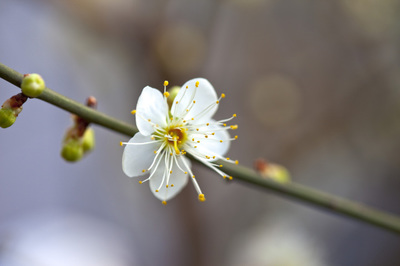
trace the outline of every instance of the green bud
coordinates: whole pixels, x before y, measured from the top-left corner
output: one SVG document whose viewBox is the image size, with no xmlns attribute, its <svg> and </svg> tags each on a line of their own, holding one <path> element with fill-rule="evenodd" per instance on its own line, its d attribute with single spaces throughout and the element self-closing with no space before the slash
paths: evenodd
<svg viewBox="0 0 400 266">
<path fill-rule="evenodd" d="M 9 108 L 3 108 L 1 109 L 0 110 L 0 127 L 5 128 L 7 128 L 14 124 L 14 123 L 16 120 L 16 116 L 13 110 Z"/>
<path fill-rule="evenodd" d="M 45 88 L 45 83 L 41 76 L 38 74 L 33 73 L 33 74 L 26 74 L 22 81 L 21 88 L 24 95 L 31 97 L 36 97 L 40 95 L 43 91 Z"/>
<path fill-rule="evenodd" d="M 91 128 L 87 128 L 83 136 L 83 143 L 82 145 L 84 153 L 88 152 L 94 149 L 95 145 L 95 139 L 94 130 Z"/>
<path fill-rule="evenodd" d="M 79 161 L 82 157 L 84 153 L 83 147 L 81 141 L 78 139 L 71 138 L 65 142 L 62 148 L 61 155 L 64 159 L 70 162 L 74 162 Z"/>
<path fill-rule="evenodd" d="M 270 162 L 262 174 L 264 176 L 272 179 L 280 183 L 287 183 L 291 181 L 291 177 L 289 171 L 284 167 L 280 165 L 271 163 Z"/>
<path fill-rule="evenodd" d="M 176 97 L 179 92 L 181 87 L 179 86 L 174 86 L 172 87 L 168 90 L 169 94 L 169 98 L 168 96 L 167 101 L 169 108 L 170 110 L 171 108 L 173 103 Z"/>
</svg>

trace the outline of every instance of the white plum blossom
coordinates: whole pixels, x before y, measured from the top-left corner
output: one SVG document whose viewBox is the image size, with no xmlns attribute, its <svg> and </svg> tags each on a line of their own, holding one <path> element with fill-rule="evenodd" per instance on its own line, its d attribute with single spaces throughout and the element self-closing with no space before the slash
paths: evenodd
<svg viewBox="0 0 400 266">
<path fill-rule="evenodd" d="M 196 190 L 200 201 L 204 201 L 205 197 L 200 188 L 195 176 L 191 170 L 191 161 L 185 156 L 187 153 L 215 171 L 224 178 L 233 179 L 220 170 L 223 165 L 214 163 L 218 160 L 238 164 L 238 161 L 223 157 L 229 148 L 231 141 L 237 139 L 237 135 L 232 139 L 227 131 L 237 129 L 237 125 L 229 125 L 225 123 L 235 118 L 236 114 L 227 119 L 217 121 L 212 119 L 224 94 L 218 97 L 212 85 L 205 78 L 198 78 L 187 81 L 182 87 L 174 99 L 170 110 L 167 101 L 169 94 L 166 90 L 169 81 L 164 81 L 164 93 L 148 86 L 144 88 L 138 100 L 136 109 L 131 112 L 136 115 L 136 124 L 139 131 L 127 142 L 120 142 L 121 145 L 125 144 L 122 161 L 122 167 L 125 174 L 130 177 L 138 177 L 149 173 L 150 175 L 138 183 L 149 182 L 151 191 L 164 204 L 178 193 L 187 183 L 190 178 Z"/>
</svg>

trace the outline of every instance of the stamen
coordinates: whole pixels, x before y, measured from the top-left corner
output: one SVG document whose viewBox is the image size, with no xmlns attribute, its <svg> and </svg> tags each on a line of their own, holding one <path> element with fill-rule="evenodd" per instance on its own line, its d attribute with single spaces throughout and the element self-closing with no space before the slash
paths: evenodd
<svg viewBox="0 0 400 266">
<path fill-rule="evenodd" d="M 132 115 L 136 114 L 136 110 L 132 110 L 131 113 Z"/>
</svg>

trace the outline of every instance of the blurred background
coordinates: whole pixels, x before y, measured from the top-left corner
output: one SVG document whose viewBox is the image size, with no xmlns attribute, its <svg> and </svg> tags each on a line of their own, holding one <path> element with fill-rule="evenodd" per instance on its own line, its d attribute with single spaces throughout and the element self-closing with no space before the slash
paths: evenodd
<svg viewBox="0 0 400 266">
<path fill-rule="evenodd" d="M 22 73 L 40 73 L 50 88 L 83 103 L 90 94 L 97 98 L 100 111 L 133 124 L 135 118 L 130 114 L 143 87 L 147 85 L 161 89 L 165 78 L 173 85 L 180 85 L 193 77 L 206 77 L 219 92 L 227 94 L 215 118 L 222 119 L 238 113 L 239 140 L 233 143 L 228 154 L 250 168 L 259 157 L 288 167 L 294 181 L 400 215 L 400 58 L 400 0 L 347 0 L 327 1 L 305 0 L 185 0 L 0 0 L 0 61 Z M 225 182 L 215 173 L 197 165 L 194 171 L 207 198 L 206 203 L 199 203 L 194 189 L 190 184 L 165 207 L 154 197 L 147 186 L 125 176 L 121 168 L 122 149 L 118 142 L 129 140 L 126 136 L 95 126 L 97 148 L 77 164 L 66 163 L 59 155 L 64 132 L 73 124 L 68 113 L 41 101 L 29 99 L 13 127 L 0 131 L 0 266 L 73 266 L 230 265 L 307 266 L 400 265 L 400 239 L 389 232 L 306 206 L 240 182 Z M 12 85 L 0 79 L 0 99 L 1 103 L 19 91 Z"/>
</svg>

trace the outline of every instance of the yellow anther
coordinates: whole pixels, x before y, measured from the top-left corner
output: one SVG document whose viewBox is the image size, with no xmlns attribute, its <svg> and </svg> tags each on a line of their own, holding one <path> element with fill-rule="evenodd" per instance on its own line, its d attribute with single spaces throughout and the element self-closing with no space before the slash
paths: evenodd
<svg viewBox="0 0 400 266">
<path fill-rule="evenodd" d="M 155 192 L 159 192 L 158 188 L 156 191 L 155 189 Z"/>
<path fill-rule="evenodd" d="M 172 185 L 171 183 L 171 187 L 174 187 L 173 183 Z"/>
<path fill-rule="evenodd" d="M 208 126 L 209 126 L 209 123 L 205 124 Z"/>
<path fill-rule="evenodd" d="M 193 175 L 192 178 L 195 178 L 195 175 Z"/>
<path fill-rule="evenodd" d="M 237 160 L 235 160 L 235 164 L 238 165 L 239 163 L 239 161 Z"/>
<path fill-rule="evenodd" d="M 194 137 L 193 139 L 192 137 L 192 141 L 195 141 Z"/>
<path fill-rule="evenodd" d="M 238 136 L 237 135 L 233 138 L 238 139 Z"/>
<path fill-rule="evenodd" d="M 184 172 L 184 174 L 187 174 L 189 172 Z"/>
<path fill-rule="evenodd" d="M 205 138 L 208 138 L 207 134 L 206 136 L 205 134 Z"/>
<path fill-rule="evenodd" d="M 154 154 L 158 153 L 156 152 L 158 151 L 154 151 Z"/>
<path fill-rule="evenodd" d="M 186 89 L 188 89 L 188 85 L 187 84 Z"/>
<path fill-rule="evenodd" d="M 171 152 L 170 155 L 171 156 L 174 154 Z"/>
<path fill-rule="evenodd" d="M 120 142 L 120 146 L 123 146 L 123 144 L 124 143 Z"/>
<path fill-rule="evenodd" d="M 194 103 L 196 103 L 195 99 L 193 102 Z"/>
<path fill-rule="evenodd" d="M 172 170 L 171 169 L 170 174 L 172 174 Z"/>
<path fill-rule="evenodd" d="M 168 93 L 170 92 L 164 92 L 164 96 L 168 98 L 170 94 Z"/>
<path fill-rule="evenodd" d="M 227 156 L 226 160 L 230 160 L 229 156 L 228 158 Z"/>
<path fill-rule="evenodd" d="M 199 131 L 199 128 L 197 128 L 196 131 Z"/>
<path fill-rule="evenodd" d="M 210 133 L 213 135 L 215 135 L 215 133 Z"/>
<path fill-rule="evenodd" d="M 176 101 L 176 104 L 178 104 L 178 101 Z"/>
<path fill-rule="evenodd" d="M 186 120 L 183 120 L 183 123 L 186 123 Z"/>
<path fill-rule="evenodd" d="M 217 157 L 213 156 L 213 160 L 214 159 Z"/>
<path fill-rule="evenodd" d="M 204 202 L 206 200 L 204 194 L 199 194 L 198 198 L 200 202 Z"/>
<path fill-rule="evenodd" d="M 224 140 L 220 140 L 220 143 L 224 142 L 222 141 Z"/>
<path fill-rule="evenodd" d="M 228 125 L 225 123 L 222 125 L 225 127 Z"/>
<path fill-rule="evenodd" d="M 143 173 L 147 171 L 145 170 L 144 168 L 142 171 Z"/>
<path fill-rule="evenodd" d="M 169 83 L 166 79 L 164 82 L 164 86 L 168 86 Z"/>
<path fill-rule="evenodd" d="M 221 98 L 225 98 L 225 94 L 223 92 L 221 95 Z"/>
<path fill-rule="evenodd" d="M 233 114 L 233 117 L 237 117 L 237 115 L 235 114 Z"/>
<path fill-rule="evenodd" d="M 167 188 L 170 186 L 166 185 L 166 189 Z"/>
<path fill-rule="evenodd" d="M 197 143 L 200 143 L 200 141 L 197 141 Z"/>
<path fill-rule="evenodd" d="M 133 114 L 136 114 L 136 110 L 132 110 L 131 113 L 131 114 L 135 115 Z"/>
<path fill-rule="evenodd" d="M 163 205 L 167 205 L 167 203 L 165 200 L 163 201 L 162 202 Z"/>
<path fill-rule="evenodd" d="M 183 142 L 179 141 L 178 140 L 178 144 L 181 144 Z"/>
<path fill-rule="evenodd" d="M 228 177 L 225 175 L 222 177 L 225 179 Z"/>
<path fill-rule="evenodd" d="M 194 118 L 191 118 L 191 120 L 194 120 Z"/>
<path fill-rule="evenodd" d="M 223 167 L 222 163 L 220 166 L 219 164 L 219 167 Z"/>
<path fill-rule="evenodd" d="M 151 138 L 151 140 L 154 140 L 155 139 L 153 135 Z"/>
<path fill-rule="evenodd" d="M 196 81 L 195 86 L 198 87 L 199 85 L 199 81 Z"/>
<path fill-rule="evenodd" d="M 216 104 L 219 104 L 219 101 L 217 99 Z"/>
<path fill-rule="evenodd" d="M 238 125 L 232 125 L 229 127 L 233 130 L 236 130 L 238 127 Z"/>
<path fill-rule="evenodd" d="M 229 180 L 232 180 L 234 178 L 231 176 L 230 175 Z"/>
<path fill-rule="evenodd" d="M 206 155 L 205 157 L 208 159 L 210 159 L 210 157 Z"/>
<path fill-rule="evenodd" d="M 194 146 L 194 148 L 197 148 L 197 146 Z"/>
<path fill-rule="evenodd" d="M 144 182 L 140 181 L 139 180 L 139 184 L 142 184 Z"/>
<path fill-rule="evenodd" d="M 148 122 L 151 122 L 151 119 L 148 119 Z"/>
</svg>

